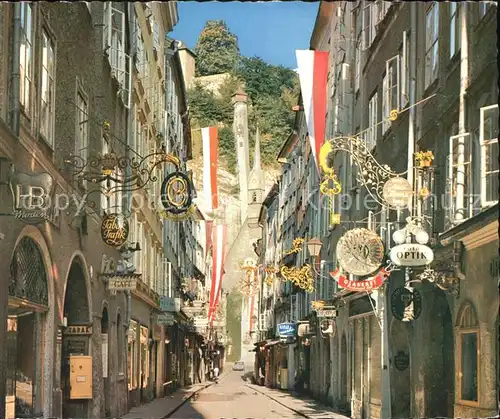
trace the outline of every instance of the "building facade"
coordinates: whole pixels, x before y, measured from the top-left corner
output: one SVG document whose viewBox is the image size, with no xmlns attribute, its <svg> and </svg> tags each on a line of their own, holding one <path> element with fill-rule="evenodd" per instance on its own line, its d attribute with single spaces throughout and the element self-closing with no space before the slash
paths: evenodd
<svg viewBox="0 0 500 419">
<path fill-rule="evenodd" d="M 415 193 L 409 208 L 398 214 L 372 199 L 361 179 L 366 175 L 353 158 L 355 151 L 334 153 L 328 157 L 342 186 L 342 192 L 315 208 L 311 205 L 317 198 L 306 193 L 304 214 L 297 210 L 297 225 L 290 234 L 292 238 L 321 239 L 322 248 L 314 271 L 315 290 L 312 295 L 300 290 L 291 291 L 295 320 L 308 325 L 299 335 L 296 372 L 304 361 L 308 374 L 302 387 L 315 397 L 354 417 L 428 417 L 489 416 L 498 410 L 498 307 L 498 241 L 496 216 L 498 212 L 498 87 L 493 81 L 499 76 L 491 58 L 494 54 L 493 31 L 496 25 L 496 4 L 488 2 L 462 3 L 322 2 L 311 38 L 311 49 L 330 52 L 326 125 L 327 138 L 359 136 L 376 161 L 407 178 Z M 339 266 L 336 251 L 338 241 L 347 231 L 357 228 L 372 230 L 382 239 L 386 253 L 396 245 L 392 233 L 405 226 L 407 216 L 412 216 L 429 237 L 434 259 L 430 267 L 440 274 L 433 282 L 420 278 L 418 269 L 392 271 L 385 285 L 373 292 L 357 292 L 342 288 L 327 274 Z M 421 305 L 410 319 L 398 320 L 397 309 L 390 305 L 395 293 L 403 288 L 421 295 Z M 319 332 L 317 315 L 309 303 L 319 299 L 336 310 L 333 331 L 329 336 Z M 306 177 L 311 176 L 310 188 L 319 188 L 315 164 L 306 153 L 308 139 L 298 141 L 305 148 L 298 152 L 305 160 Z M 431 169 L 422 168 L 414 153 L 431 150 L 435 157 Z M 306 244 L 296 256 L 295 267 L 311 261 Z M 285 165 L 279 184 L 280 191 L 287 188 Z M 287 221 L 282 213 L 279 224 L 286 230 Z M 398 111 L 394 120 L 388 119 L 392 110 Z M 292 177 L 301 171 L 296 167 Z"/>
</svg>

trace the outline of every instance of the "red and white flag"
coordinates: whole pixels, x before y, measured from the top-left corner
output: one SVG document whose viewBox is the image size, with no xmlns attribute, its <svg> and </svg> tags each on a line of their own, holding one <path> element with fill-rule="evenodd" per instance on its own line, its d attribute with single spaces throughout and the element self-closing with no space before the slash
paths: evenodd
<svg viewBox="0 0 500 419">
<path fill-rule="evenodd" d="M 202 135 L 203 159 L 203 181 L 204 197 L 206 202 L 207 208 L 210 212 L 218 208 L 217 170 L 218 164 L 218 127 L 207 127 L 201 129 Z"/>
<path fill-rule="evenodd" d="M 296 50 L 297 63 L 304 110 L 312 152 L 317 165 L 318 171 L 320 170 L 319 161 L 319 151 L 325 140 L 327 97 L 328 64 L 329 58 L 329 53 L 325 51 L 301 50 Z"/>
<path fill-rule="evenodd" d="M 222 278 L 224 270 L 224 264 L 227 236 L 227 226 L 220 224 L 213 227 L 213 259 L 212 276 L 210 294 L 208 318 L 209 322 L 212 323 L 217 306 L 219 303 L 220 292 L 222 283 Z"/>
</svg>

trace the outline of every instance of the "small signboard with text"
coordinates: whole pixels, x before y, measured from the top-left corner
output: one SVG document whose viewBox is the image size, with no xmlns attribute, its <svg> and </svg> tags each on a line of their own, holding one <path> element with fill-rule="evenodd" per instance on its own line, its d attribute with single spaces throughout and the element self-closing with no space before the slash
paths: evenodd
<svg viewBox="0 0 500 419">
<path fill-rule="evenodd" d="M 175 323 L 175 319 L 173 314 L 168 313 L 165 313 L 158 315 L 157 323 L 163 325 L 170 326 L 174 324 Z"/>
<path fill-rule="evenodd" d="M 277 325 L 277 333 L 279 337 L 295 337 L 297 333 L 297 331 L 296 324 L 292 323 L 282 323 Z"/>
<path fill-rule="evenodd" d="M 178 298 L 169 297 L 165 296 L 161 296 L 160 299 L 160 307 L 162 311 L 167 312 L 179 312 L 180 310 L 180 299 Z"/>
</svg>

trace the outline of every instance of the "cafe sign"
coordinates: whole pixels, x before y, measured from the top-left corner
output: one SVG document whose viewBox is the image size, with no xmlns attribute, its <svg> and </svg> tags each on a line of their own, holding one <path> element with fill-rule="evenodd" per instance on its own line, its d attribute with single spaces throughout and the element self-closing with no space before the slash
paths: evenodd
<svg viewBox="0 0 500 419">
<path fill-rule="evenodd" d="M 69 325 L 64 331 L 65 336 L 66 335 L 92 335 L 92 326 L 90 325 Z"/>
<path fill-rule="evenodd" d="M 383 267 L 376 275 L 367 279 L 361 280 L 350 280 L 347 276 L 340 274 L 340 270 L 338 269 L 330 273 L 333 279 L 337 281 L 342 288 L 352 291 L 371 291 L 376 289 L 382 286 L 385 280 L 390 274 Z"/>
<path fill-rule="evenodd" d="M 104 217 L 101 224 L 101 238 L 105 244 L 111 247 L 121 247 L 126 241 L 128 237 L 129 231 L 129 224 L 127 219 L 123 215 L 114 213 L 113 214 L 109 214 Z"/>
<path fill-rule="evenodd" d="M 434 255 L 432 249 L 425 245 L 419 244 L 406 243 L 404 244 L 398 245 L 392 248 L 389 255 L 392 262 L 398 266 L 410 266 L 412 267 L 429 265 L 434 259 Z"/>
<path fill-rule="evenodd" d="M 120 291 L 127 291 L 127 290 L 131 291 L 136 289 L 137 284 L 137 280 L 133 278 L 125 278 L 113 277 L 108 280 L 108 288 L 109 290 Z"/>
</svg>

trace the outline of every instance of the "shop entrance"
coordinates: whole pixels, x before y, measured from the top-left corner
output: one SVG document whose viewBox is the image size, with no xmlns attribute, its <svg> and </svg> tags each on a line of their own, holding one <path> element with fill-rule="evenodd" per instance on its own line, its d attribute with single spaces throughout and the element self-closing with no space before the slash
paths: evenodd
<svg viewBox="0 0 500 419">
<path fill-rule="evenodd" d="M 11 276 L 9 286 L 8 313 L 7 328 L 8 332 L 7 345 L 7 378 L 6 415 L 7 419 L 20 418 L 31 418 L 38 415 L 42 415 L 43 408 L 42 395 L 42 362 L 44 355 L 44 350 L 48 350 L 44 342 L 47 314 L 49 310 L 49 298 L 47 276 L 47 271 L 42 254 L 36 242 L 28 237 L 22 237 L 15 249 L 10 267 Z"/>
<path fill-rule="evenodd" d="M 61 386 L 63 393 L 63 417 L 88 417 L 88 413 L 89 401 L 85 399 L 72 399 L 70 389 L 70 355 L 90 355 L 90 339 L 92 334 L 91 327 L 92 325 L 89 313 L 89 305 L 84 265 L 77 256 L 73 261 L 68 276 L 64 302 L 64 315 L 66 327 L 63 330 L 61 365 Z M 75 326 L 86 326 L 88 327 L 75 328 Z M 75 334 L 75 329 L 82 330 L 77 332 Z"/>
</svg>

